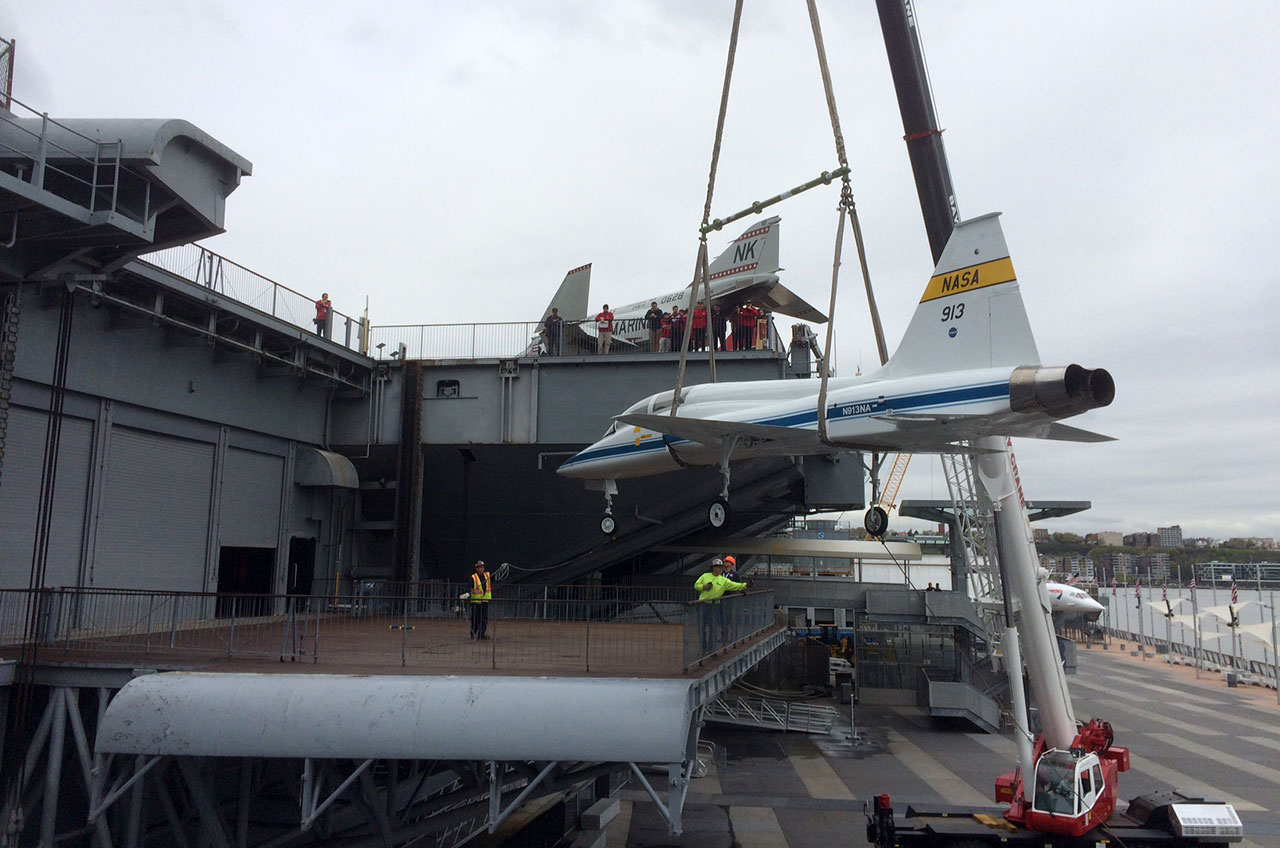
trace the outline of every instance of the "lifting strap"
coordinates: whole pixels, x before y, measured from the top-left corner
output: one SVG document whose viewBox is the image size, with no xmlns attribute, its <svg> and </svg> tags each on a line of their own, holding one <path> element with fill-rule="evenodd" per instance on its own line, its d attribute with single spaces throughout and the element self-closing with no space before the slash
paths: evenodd
<svg viewBox="0 0 1280 848">
<path fill-rule="evenodd" d="M 696 307 L 698 287 L 701 283 L 707 315 L 707 326 L 704 333 L 711 329 L 711 300 L 709 292 L 706 232 L 710 217 L 716 177 L 738 40 L 743 4 L 743 0 L 736 0 L 713 148 L 703 214 L 701 232 L 694 277 L 690 285 L 689 318 L 682 334 L 680 358 L 672 401 L 670 415 L 676 416 L 680 403 L 687 361 L 689 342 L 692 332 L 692 309 Z M 713 333 L 712 342 L 709 346 L 709 368 L 711 381 L 716 382 Z"/>
<path fill-rule="evenodd" d="M 828 382 L 831 372 L 832 349 L 838 279 L 843 245 L 844 220 L 847 213 L 856 244 L 879 354 L 882 366 L 888 359 L 887 350 L 866 262 L 865 249 L 848 171 L 848 161 L 815 0 L 807 0 L 807 6 L 839 163 L 845 171 L 838 210 L 838 227 L 835 241 L 832 279 L 825 347 L 817 414 L 818 435 L 823 444 L 834 445 L 827 434 L 827 396 Z"/>
</svg>

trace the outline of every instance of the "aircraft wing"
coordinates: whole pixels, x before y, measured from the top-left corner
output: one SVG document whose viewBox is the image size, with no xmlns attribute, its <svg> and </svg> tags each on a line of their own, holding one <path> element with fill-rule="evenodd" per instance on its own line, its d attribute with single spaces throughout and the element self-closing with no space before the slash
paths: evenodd
<svg viewBox="0 0 1280 848">
<path fill-rule="evenodd" d="M 689 418 L 659 414 L 633 413 L 614 416 L 617 421 L 683 439 L 709 444 L 721 439 L 736 437 L 757 447 L 766 446 L 775 449 L 778 454 L 806 455 L 830 452 L 818 441 L 816 431 L 724 420 Z"/>
<path fill-rule="evenodd" d="M 1083 442 L 1099 442 L 1116 441 L 1114 437 L 1055 422 L 1049 425 L 1048 434 L 1040 438 L 1055 440 Z"/>
<path fill-rule="evenodd" d="M 1024 422 L 1019 420 L 1021 414 L 1013 413 L 1006 417 L 1007 425 L 1003 430 L 1008 436 L 1091 443 L 1114 441 L 1113 437 L 1056 422 Z M 952 440 L 976 438 L 977 433 L 968 433 L 972 428 L 967 426 L 971 417 L 963 415 L 895 413 L 886 413 L 875 418 L 899 424 L 909 433 L 913 425 L 922 428 L 929 425 L 941 427 Z M 985 423 L 984 427 L 990 430 L 990 423 Z"/>
<path fill-rule="evenodd" d="M 771 282 L 759 283 L 734 293 L 733 300 L 738 302 L 748 300 L 757 305 L 763 306 L 767 311 L 780 313 L 801 320 L 821 324 L 828 320 L 826 315 L 780 283 L 775 276 Z"/>
</svg>

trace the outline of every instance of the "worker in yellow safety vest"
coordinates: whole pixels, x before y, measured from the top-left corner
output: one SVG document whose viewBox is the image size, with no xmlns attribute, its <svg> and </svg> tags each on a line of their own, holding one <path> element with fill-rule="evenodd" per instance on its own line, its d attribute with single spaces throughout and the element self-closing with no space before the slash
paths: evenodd
<svg viewBox="0 0 1280 848">
<path fill-rule="evenodd" d="M 470 617 L 470 639 L 475 640 L 488 640 L 486 633 L 488 621 L 489 604 L 492 599 L 492 577 L 486 570 L 484 561 L 477 561 L 474 572 L 471 576 L 471 590 L 469 594 L 469 599 L 471 604 Z"/>
<path fill-rule="evenodd" d="M 703 654 L 716 650 L 728 641 L 728 630 L 722 600 L 726 592 L 742 591 L 749 587 L 747 583 L 734 581 L 724 576 L 724 561 L 717 557 L 712 560 L 710 571 L 702 574 L 695 582 L 694 587 L 699 593 L 699 620 Z"/>
</svg>

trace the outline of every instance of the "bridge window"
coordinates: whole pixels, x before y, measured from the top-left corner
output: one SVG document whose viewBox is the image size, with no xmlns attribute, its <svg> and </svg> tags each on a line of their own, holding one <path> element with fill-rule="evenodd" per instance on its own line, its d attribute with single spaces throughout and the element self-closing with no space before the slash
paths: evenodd
<svg viewBox="0 0 1280 848">
<path fill-rule="evenodd" d="M 460 381 L 455 379 L 448 380 L 438 380 L 436 384 L 436 397 L 441 398 L 456 398 L 460 396 Z"/>
</svg>

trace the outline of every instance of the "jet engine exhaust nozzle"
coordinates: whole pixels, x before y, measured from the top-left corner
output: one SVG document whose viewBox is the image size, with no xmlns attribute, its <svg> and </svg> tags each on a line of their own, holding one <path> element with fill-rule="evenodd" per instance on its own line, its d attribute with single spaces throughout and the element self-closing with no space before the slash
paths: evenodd
<svg viewBox="0 0 1280 848">
<path fill-rule="evenodd" d="M 1109 405 L 1114 400 L 1115 388 L 1113 378 L 1106 369 L 1087 369 L 1075 364 L 1062 367 L 1025 366 L 1015 369 L 1010 380 L 1010 407 L 1015 412 L 1041 412 L 1056 418 L 1062 418 Z"/>
</svg>

